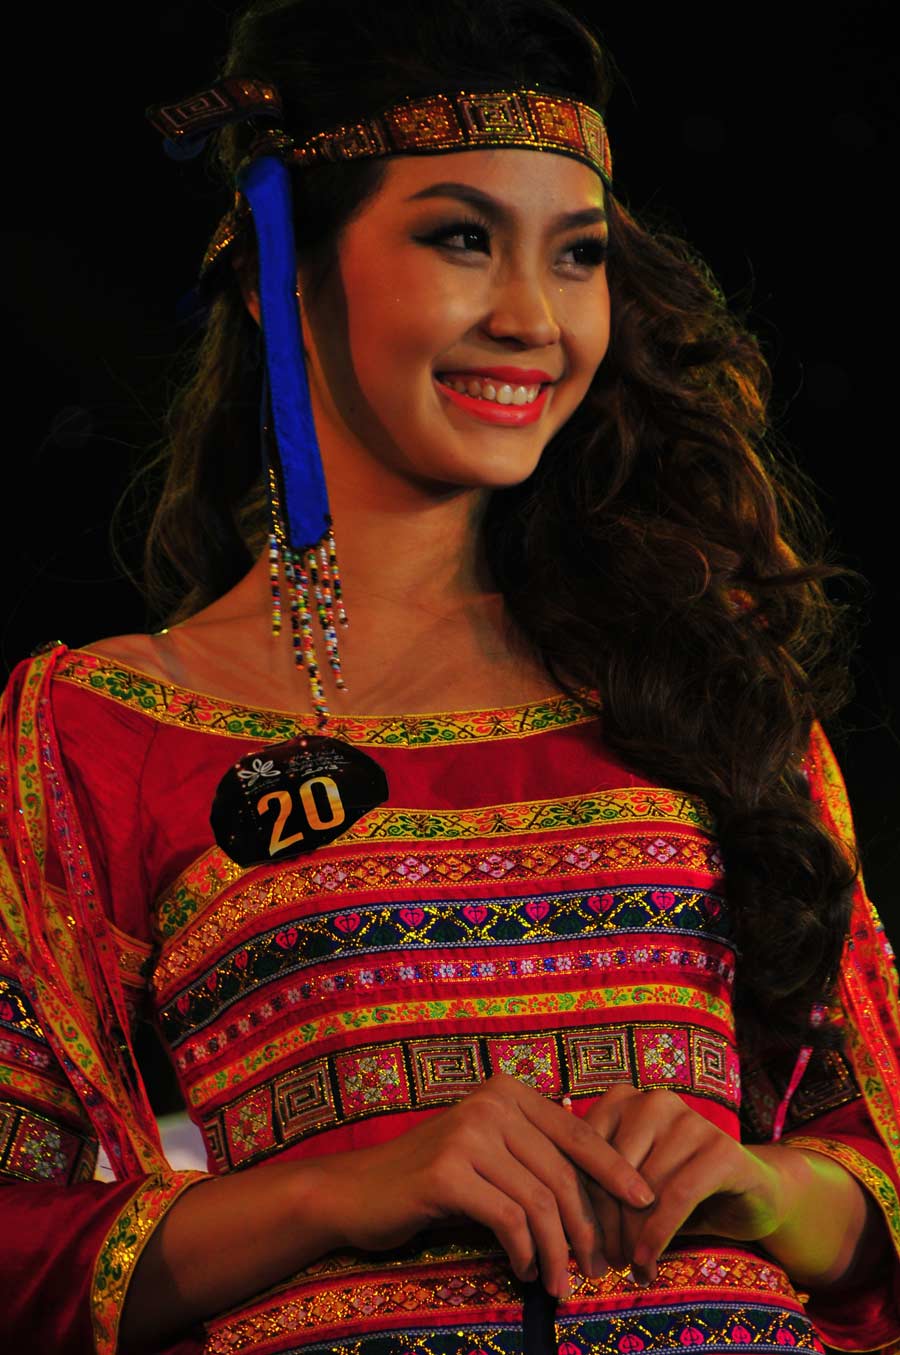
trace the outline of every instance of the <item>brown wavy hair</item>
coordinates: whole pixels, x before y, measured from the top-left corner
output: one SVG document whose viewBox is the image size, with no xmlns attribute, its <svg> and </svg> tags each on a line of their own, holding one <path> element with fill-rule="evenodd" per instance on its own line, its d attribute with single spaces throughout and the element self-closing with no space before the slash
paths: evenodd
<svg viewBox="0 0 900 1355">
<path fill-rule="evenodd" d="M 617 195 L 608 194 L 613 332 L 609 351 L 582 406 L 549 444 L 536 471 L 521 485 L 493 493 L 483 523 L 486 556 L 516 629 L 562 686 L 602 692 L 604 739 L 636 769 L 705 800 L 715 813 L 738 942 L 737 1012 L 744 1047 L 805 1039 L 812 1004 L 831 996 L 847 927 L 855 868 L 818 822 L 801 768 L 813 718 L 831 715 L 847 699 L 845 669 L 837 642 L 840 611 L 822 585 L 837 570 L 823 561 L 822 536 L 807 483 L 776 450 L 767 417 L 771 378 L 757 340 L 727 306 L 709 271 L 684 242 L 640 224 Z M 403 0 L 373 7 L 368 0 L 261 0 L 237 18 L 225 71 L 275 80 L 286 103 L 286 123 L 297 137 L 377 111 L 406 96 L 443 90 L 541 85 L 605 109 L 615 74 L 610 58 L 578 20 L 554 0 L 445 0 L 439 7 Z M 164 453 L 166 480 L 145 547 L 145 590 L 160 619 L 186 618 L 233 586 L 250 567 L 265 538 L 265 504 L 258 461 L 259 339 L 230 268 L 224 267 L 192 371 L 171 410 Z M 298 246 L 307 263 L 325 270 L 333 263 L 340 230 L 380 184 L 384 167 L 371 162 L 320 167 L 295 176 Z M 219 136 L 216 163 L 231 176 L 252 132 L 242 125 Z"/>
</svg>

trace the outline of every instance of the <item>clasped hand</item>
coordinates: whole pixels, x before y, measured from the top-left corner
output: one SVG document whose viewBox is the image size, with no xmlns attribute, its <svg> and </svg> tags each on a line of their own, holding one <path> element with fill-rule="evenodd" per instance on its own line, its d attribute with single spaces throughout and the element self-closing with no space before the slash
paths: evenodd
<svg viewBox="0 0 900 1355">
<path fill-rule="evenodd" d="M 540 1279 L 551 1294 L 566 1296 L 570 1247 L 581 1273 L 593 1277 L 630 1264 L 637 1282 L 653 1282 L 659 1257 L 676 1232 L 706 1233 L 735 1240 L 760 1240 L 781 1224 L 778 1170 L 689 1108 L 677 1095 L 664 1091 L 640 1092 L 629 1085 L 614 1088 L 593 1103 L 583 1116 L 570 1112 L 515 1078 L 499 1074 L 453 1105 L 390 1141 L 332 1159 L 334 1190 L 329 1196 L 340 1243 L 376 1251 L 398 1246 L 428 1226 L 471 1219 L 493 1230 L 520 1280 Z"/>
</svg>

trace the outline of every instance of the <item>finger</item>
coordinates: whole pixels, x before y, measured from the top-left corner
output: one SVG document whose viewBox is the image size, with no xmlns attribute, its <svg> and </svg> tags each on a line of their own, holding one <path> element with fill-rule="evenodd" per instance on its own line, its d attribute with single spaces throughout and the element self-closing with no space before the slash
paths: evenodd
<svg viewBox="0 0 900 1355">
<path fill-rule="evenodd" d="M 522 1282 L 537 1279 L 537 1249 L 525 1209 L 507 1193 L 475 1170 L 459 1182 L 458 1191 L 459 1213 L 491 1229 L 507 1255 L 514 1272 Z"/>
<path fill-rule="evenodd" d="M 477 1164 L 475 1170 L 498 1190 L 523 1210 L 533 1243 L 542 1281 L 548 1292 L 561 1298 L 568 1294 L 569 1248 L 555 1192 L 511 1154 L 507 1152 L 495 1155 L 488 1163 Z"/>
<path fill-rule="evenodd" d="M 601 1094 L 597 1100 L 592 1103 L 584 1118 L 604 1137 L 609 1140 L 613 1138 L 623 1118 L 633 1106 L 628 1105 L 636 1100 L 646 1100 L 645 1094 L 629 1082 L 615 1084 Z"/>
<path fill-rule="evenodd" d="M 590 1178 L 616 1199 L 639 1208 L 647 1206 L 653 1199 L 653 1193 L 642 1176 L 605 1138 L 602 1133 L 576 1115 L 538 1095 L 536 1104 L 529 1099 L 523 1102 L 523 1109 L 528 1118 L 573 1162 Z"/>
<path fill-rule="evenodd" d="M 658 1181 L 657 1205 L 646 1214 L 631 1246 L 631 1258 L 633 1267 L 651 1279 L 655 1277 L 658 1260 L 680 1227 L 702 1203 L 721 1187 L 722 1175 L 718 1165 L 718 1153 L 705 1151 L 698 1151 L 675 1169 L 667 1179 Z"/>
<path fill-rule="evenodd" d="M 618 1151 L 638 1168 L 653 1190 L 658 1202 L 683 1165 L 697 1154 L 709 1137 L 709 1125 L 689 1115 L 679 1115 L 666 1129 L 665 1137 L 658 1137 L 659 1129 L 649 1116 L 622 1122 L 613 1143 Z M 619 1214 L 619 1234 L 622 1258 L 621 1264 L 631 1264 L 638 1281 L 650 1281 L 653 1277 L 635 1257 L 638 1241 L 644 1233 L 649 1215 L 647 1210 L 638 1211 L 623 1206 Z"/>
<path fill-rule="evenodd" d="M 612 1147 L 641 1174 L 642 1179 L 654 1190 L 654 1184 L 643 1166 L 652 1150 L 658 1127 L 652 1117 L 635 1113 L 634 1100 L 641 1099 L 641 1109 L 647 1103 L 639 1090 L 628 1084 L 610 1090 L 592 1109 L 590 1124 L 599 1132 L 607 1134 Z M 591 1183 L 590 1195 L 604 1238 L 604 1250 L 608 1263 L 618 1270 L 630 1261 L 632 1245 L 640 1228 L 641 1214 L 611 1197 L 606 1191 Z"/>
<path fill-rule="evenodd" d="M 601 1275 L 606 1269 L 601 1231 L 582 1174 L 525 1116 L 506 1130 L 505 1143 L 512 1156 L 554 1193 L 565 1236 L 574 1253 L 579 1268 L 584 1275 Z"/>
<path fill-rule="evenodd" d="M 626 1264 L 623 1250 L 621 1232 L 623 1206 L 606 1192 L 592 1182 L 587 1182 L 587 1189 L 600 1229 L 602 1251 L 608 1265 L 615 1269 L 620 1269 Z"/>
</svg>

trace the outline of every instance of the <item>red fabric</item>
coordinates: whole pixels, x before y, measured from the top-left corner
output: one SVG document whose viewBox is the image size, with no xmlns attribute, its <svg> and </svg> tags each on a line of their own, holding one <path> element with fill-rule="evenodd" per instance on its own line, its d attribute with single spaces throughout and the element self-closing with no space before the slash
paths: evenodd
<svg viewBox="0 0 900 1355">
<path fill-rule="evenodd" d="M 5 1180 L 0 1185 L 0 1217 L 3 1221 L 0 1248 L 3 1301 L 0 1305 L 0 1349 L 18 1355 L 27 1352 L 51 1352 L 55 1355 L 83 1355 L 94 1350 L 90 1296 L 95 1261 L 105 1235 L 136 1188 L 136 1182 L 115 1183 L 90 1182 L 68 1187 Z"/>
<path fill-rule="evenodd" d="M 385 896 L 373 873 L 371 889 L 345 895 L 327 892 L 348 864 L 350 848 L 340 842 L 315 855 L 325 883 L 311 893 L 307 876 L 277 866 L 261 868 L 232 884 L 209 875 L 216 862 L 207 813 L 218 780 L 235 759 L 277 736 L 259 733 L 245 714 L 177 692 L 86 663 L 68 680 L 52 682 L 42 719 L 58 743 L 57 779 L 72 799 L 102 916 L 134 947 L 154 945 L 153 909 L 179 885 L 190 909 L 211 900 L 238 919 L 224 929 L 216 922 L 208 949 L 190 961 L 194 924 L 178 924 L 164 945 L 155 997 L 160 1019 L 174 1030 L 179 1075 L 197 1114 L 227 1137 L 232 1159 L 262 1113 L 264 1083 L 248 1080 L 244 1110 L 223 1076 L 221 1092 L 204 1091 L 216 1071 L 238 1066 L 240 1021 L 246 1022 L 249 1049 L 258 1018 L 273 1042 L 290 1034 L 299 1019 L 286 1005 L 259 1019 L 259 994 L 250 988 L 232 1008 L 214 1011 L 215 994 L 236 974 L 234 955 L 285 955 L 300 924 L 316 934 L 336 912 L 350 931 Z M 447 844 L 415 843 L 402 870 L 408 915 L 427 907 L 440 870 L 452 871 L 473 842 L 481 852 L 476 895 L 455 884 L 459 899 L 477 898 L 489 913 L 537 899 L 514 881 L 533 878 L 557 900 L 570 887 L 583 858 L 586 899 L 598 931 L 581 959 L 608 962 L 595 983 L 627 985 L 648 995 L 620 1019 L 674 1028 L 667 987 L 686 986 L 713 1007 L 727 998 L 728 945 L 713 934 L 702 942 L 703 967 L 685 977 L 693 933 L 684 932 L 683 953 L 658 944 L 668 933 L 624 926 L 602 950 L 607 894 L 589 894 L 595 831 L 575 816 L 537 832 L 521 816 L 522 804 L 543 815 L 547 805 L 647 784 L 617 762 L 582 722 L 535 737 L 506 737 L 491 748 L 480 728 L 469 742 L 463 725 L 443 744 L 439 733 L 417 750 L 386 740 L 375 752 L 392 788 L 386 810 L 510 807 L 514 828 L 486 825 L 481 844 L 462 832 Z M 0 1026 L 7 1001 L 15 1040 L 0 1030 L 0 1062 L 18 1071 L 0 1090 L 0 1104 L 27 1109 L 48 1126 L 32 1166 L 48 1179 L 8 1184 L 0 1197 L 0 1275 L 15 1280 L 2 1319 L 11 1349 L 45 1349 L 80 1355 L 91 1353 L 90 1279 L 98 1253 L 121 1208 L 146 1176 L 130 1169 L 116 1186 L 84 1182 L 82 1143 L 95 1119 L 90 1088 L 79 1084 L 63 1039 L 27 1022 L 28 985 L 18 985 L 10 930 L 0 961 Z M 339 1018 L 357 1002 L 364 1008 L 393 963 L 434 964 L 430 988 L 417 979 L 392 990 L 395 1003 L 445 1002 L 458 991 L 459 1013 L 440 1024 L 441 1037 L 463 1040 L 474 1029 L 463 1000 L 534 998 L 533 1006 L 486 1030 L 495 1042 L 534 1035 L 538 999 L 582 992 L 585 982 L 577 945 L 560 932 L 554 946 L 570 967 L 525 971 L 523 957 L 540 967 L 548 945 L 490 942 L 491 975 L 452 991 L 447 976 L 465 953 L 449 944 L 395 954 L 389 941 L 357 958 L 352 946 L 319 965 L 323 990 L 316 1012 Z M 815 1295 L 810 1309 L 828 1340 L 844 1348 L 870 1348 L 900 1339 L 895 1269 L 837 1305 Z M 644 892 L 660 890 L 659 919 L 665 920 L 667 889 L 713 891 L 720 887 L 713 849 L 699 829 L 680 827 L 683 859 L 658 851 L 635 817 L 616 850 L 645 851 L 638 877 Z M 896 1161 L 859 1099 L 806 1121 L 799 1132 L 851 1147 L 897 1187 Z M 398 1103 L 397 1114 L 351 1118 L 276 1149 L 294 1157 L 370 1143 L 399 1132 L 429 1110 Z M 13 873 L 21 868 L 12 845 L 21 837 L 15 806 L 27 797 L 25 758 L 13 739 L 2 797 L 7 807 L 5 844 Z M 42 875 L 62 915 L 76 885 L 52 838 L 66 829 L 56 803 L 46 812 L 50 843 Z M 737 1133 L 736 1105 L 685 1085 L 684 1098 L 728 1132 Z M 338 1070 L 357 1053 L 350 1038 L 315 1050 Z M 367 870 L 399 868 L 388 836 L 373 846 Z M 554 873 L 527 864 L 563 841 L 571 854 Z M 554 1039 L 588 1029 L 560 1005 Z M 720 1018 L 706 1014 L 696 1028 L 706 1038 L 724 1037 Z M 98 965 L 88 971 L 102 1002 L 113 978 Z M 110 1105 L 141 1152 L 141 1138 L 111 1093 Z M 195 1027 L 178 1028 L 179 1001 L 196 1005 Z M 10 689 L 25 692 L 33 666 L 21 666 Z M 285 1003 L 294 978 L 266 990 Z M 287 1053 L 272 1062 L 272 1076 L 293 1065 Z M 51 1137 L 54 1123 L 71 1136 L 59 1147 Z M 618 1018 L 597 1008 L 597 1029 Z M 284 928 L 273 941 L 262 934 L 281 920 Z M 541 1088 L 558 1095 L 551 1068 Z M 179 701 L 177 723 L 164 707 L 170 699 Z M 248 1162 L 259 1158 L 259 1139 L 246 1149 Z M 402 1038 L 420 1034 L 411 1016 Z M 45 1346 L 32 1342 L 32 1328 L 45 1333 Z M 376 1030 L 355 1039 L 375 1041 Z"/>
</svg>

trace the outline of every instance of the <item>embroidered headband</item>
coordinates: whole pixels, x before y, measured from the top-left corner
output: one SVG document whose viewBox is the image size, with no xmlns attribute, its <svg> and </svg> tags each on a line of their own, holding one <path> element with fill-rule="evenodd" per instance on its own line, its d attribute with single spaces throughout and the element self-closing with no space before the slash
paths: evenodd
<svg viewBox="0 0 900 1355">
<path fill-rule="evenodd" d="M 471 149 L 526 149 L 569 155 L 594 168 L 609 188 L 612 184 L 612 159 L 604 121 L 599 111 L 572 97 L 526 89 L 509 91 L 442 93 L 403 101 L 373 117 L 319 132 L 299 143 L 279 126 L 261 129 L 243 164 L 262 155 L 275 155 L 290 168 L 308 168 L 320 164 L 406 154 L 438 154 Z M 280 119 L 284 110 L 277 90 L 272 84 L 234 76 L 184 101 L 147 110 L 149 119 L 166 138 L 167 150 L 176 158 L 189 158 L 198 153 L 210 132 L 226 124 L 255 117 Z M 201 271 L 204 276 L 231 246 L 248 218 L 246 202 L 238 194 L 238 201 L 219 223 L 207 249 Z"/>
</svg>

